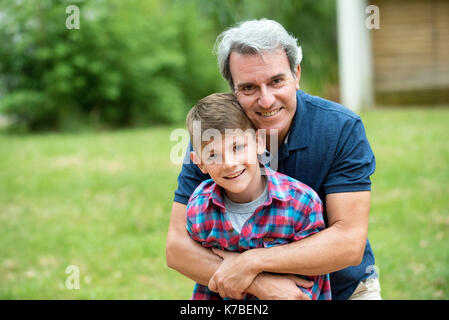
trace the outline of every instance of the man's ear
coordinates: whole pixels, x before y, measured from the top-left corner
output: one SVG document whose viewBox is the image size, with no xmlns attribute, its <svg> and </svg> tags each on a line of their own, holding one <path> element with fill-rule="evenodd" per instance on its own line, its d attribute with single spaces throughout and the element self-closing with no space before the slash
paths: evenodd
<svg viewBox="0 0 449 320">
<path fill-rule="evenodd" d="M 299 85 L 301 73 L 301 68 L 299 64 L 298 63 L 297 69 L 295 73 L 296 78 L 295 80 L 295 84 L 296 90 L 299 90 L 300 86 Z"/>
<path fill-rule="evenodd" d="M 202 173 L 207 174 L 208 174 L 207 169 L 206 171 L 203 165 L 202 166 L 201 160 L 194 151 L 191 151 L 190 154 L 190 159 L 198 166 Z"/>
<path fill-rule="evenodd" d="M 257 154 L 259 154 L 260 155 L 265 153 L 266 147 L 266 135 L 265 130 L 257 130 L 256 133 L 257 150 Z"/>
</svg>

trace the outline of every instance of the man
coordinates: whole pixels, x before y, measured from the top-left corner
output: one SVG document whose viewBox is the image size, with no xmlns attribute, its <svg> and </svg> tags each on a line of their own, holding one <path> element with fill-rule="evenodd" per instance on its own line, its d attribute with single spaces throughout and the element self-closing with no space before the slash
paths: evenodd
<svg viewBox="0 0 449 320">
<path fill-rule="evenodd" d="M 209 177 L 200 172 L 194 164 L 184 164 L 178 180 L 167 239 L 167 264 L 198 283 L 208 286 L 223 297 L 238 298 L 244 292 L 252 294 L 261 299 L 307 299 L 297 285 L 305 287 L 312 284 L 291 274 L 306 275 L 330 274 L 333 299 L 368 298 L 380 299 L 380 290 L 377 278 L 371 274 L 374 264 L 374 257 L 367 237 L 370 202 L 370 176 L 375 170 L 374 156 L 365 135 L 363 124 L 358 116 L 340 105 L 317 97 L 313 97 L 299 90 L 301 51 L 296 39 L 289 35 L 281 25 L 273 21 L 263 19 L 245 22 L 220 34 L 217 43 L 217 53 L 220 70 L 247 115 L 257 128 L 267 130 L 267 145 L 273 145 L 273 139 L 277 139 L 279 150 L 269 150 L 277 155 L 278 170 L 312 187 L 319 195 L 325 207 L 324 214 L 327 225 L 326 229 L 303 240 L 277 247 L 252 249 L 240 254 L 203 248 L 189 237 L 186 230 L 186 205 L 191 194 L 198 184 Z"/>
</svg>

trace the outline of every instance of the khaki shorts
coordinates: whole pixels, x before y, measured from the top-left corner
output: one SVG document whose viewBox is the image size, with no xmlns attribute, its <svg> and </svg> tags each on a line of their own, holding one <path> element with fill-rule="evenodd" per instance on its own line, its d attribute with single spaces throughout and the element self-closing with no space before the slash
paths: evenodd
<svg viewBox="0 0 449 320">
<path fill-rule="evenodd" d="M 365 280 L 360 282 L 353 294 L 350 296 L 348 300 L 382 300 L 380 293 L 381 289 L 380 288 L 379 278 L 369 278 Z"/>
</svg>

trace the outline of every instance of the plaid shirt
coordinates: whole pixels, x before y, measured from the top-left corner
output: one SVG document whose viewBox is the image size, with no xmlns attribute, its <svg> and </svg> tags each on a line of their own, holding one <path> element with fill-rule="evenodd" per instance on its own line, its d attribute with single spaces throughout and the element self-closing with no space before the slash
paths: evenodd
<svg viewBox="0 0 449 320">
<path fill-rule="evenodd" d="M 322 215 L 322 203 L 317 194 L 308 186 L 292 178 L 265 167 L 268 190 L 268 196 L 266 200 L 244 224 L 240 233 L 235 231 L 226 212 L 221 188 L 211 179 L 202 182 L 190 197 L 187 207 L 187 229 L 192 239 L 199 242 L 205 247 L 214 247 L 224 250 L 240 252 L 255 248 L 269 247 L 281 245 L 300 240 L 321 230 L 325 227 Z M 314 282 L 313 288 L 299 288 L 312 299 L 321 300 L 331 299 L 330 282 L 328 273 L 326 275 L 302 277 Z M 193 292 L 192 299 L 197 300 L 217 300 L 222 298 L 218 294 L 211 291 L 205 286 L 196 284 Z M 256 298 L 248 294 L 246 299 Z"/>
</svg>

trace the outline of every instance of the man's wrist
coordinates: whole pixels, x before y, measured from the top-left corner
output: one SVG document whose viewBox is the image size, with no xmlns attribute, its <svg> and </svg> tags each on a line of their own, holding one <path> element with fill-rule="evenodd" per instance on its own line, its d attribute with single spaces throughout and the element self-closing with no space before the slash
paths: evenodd
<svg viewBox="0 0 449 320">
<path fill-rule="evenodd" d="M 263 272 L 263 267 L 261 261 L 261 255 L 264 249 L 262 248 L 256 248 L 254 249 L 248 250 L 244 252 L 241 254 L 241 258 L 243 258 L 242 265 L 251 273 L 257 275 Z"/>
<path fill-rule="evenodd" d="M 254 279 L 250 286 L 247 288 L 246 292 L 253 295 L 257 297 L 259 297 L 262 292 L 264 292 L 260 290 L 264 290 L 262 278 L 266 275 L 263 273 L 259 273 Z"/>
</svg>

